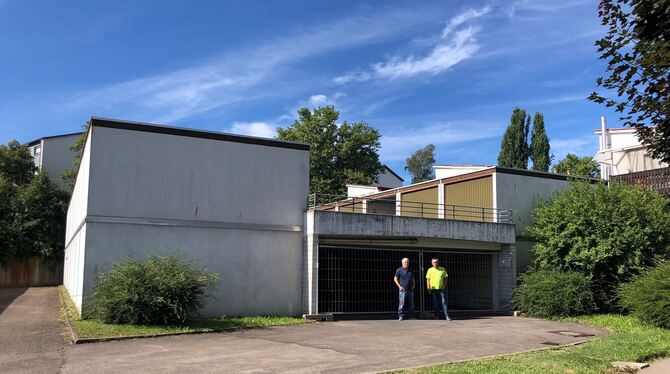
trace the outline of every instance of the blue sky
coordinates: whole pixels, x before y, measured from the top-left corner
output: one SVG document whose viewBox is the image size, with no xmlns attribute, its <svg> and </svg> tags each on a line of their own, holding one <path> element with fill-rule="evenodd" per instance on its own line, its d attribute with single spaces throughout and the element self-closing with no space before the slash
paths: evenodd
<svg viewBox="0 0 670 374">
<path fill-rule="evenodd" d="M 438 164 L 495 164 L 502 135 L 514 106 L 544 113 L 553 153 L 560 159 L 568 152 L 592 156 L 598 148 L 594 133 L 601 115 L 607 115 L 610 126 L 618 126 L 615 114 L 586 100 L 604 66 L 592 44 L 605 32 L 598 22 L 596 1 L 388 1 L 370 2 L 326 1 L 261 2 L 243 1 L 116 1 L 112 2 L 0 0 L 0 142 L 5 143 L 14 138 L 23 142 L 44 136 L 77 131 L 91 115 L 272 137 L 276 126 L 290 126 L 299 107 L 332 104 L 341 112 L 340 120 L 368 122 L 382 131 L 382 160 L 405 177 L 404 160 L 415 150 L 429 143 L 435 144 Z"/>
</svg>

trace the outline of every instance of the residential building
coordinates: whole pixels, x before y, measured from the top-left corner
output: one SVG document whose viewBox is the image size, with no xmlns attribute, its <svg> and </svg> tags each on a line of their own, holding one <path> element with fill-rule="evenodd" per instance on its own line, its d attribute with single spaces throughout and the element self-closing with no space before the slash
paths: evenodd
<svg viewBox="0 0 670 374">
<path fill-rule="evenodd" d="M 35 164 L 39 170 L 45 171 L 54 182 L 62 188 L 66 186 L 61 177 L 61 173 L 72 168 L 75 154 L 70 148 L 76 141 L 80 137 L 82 133 L 71 133 L 61 135 L 49 136 L 34 140 L 28 143 L 29 150 L 34 159 Z"/>
<path fill-rule="evenodd" d="M 347 197 L 357 196 L 361 196 L 386 190 L 402 186 L 404 179 L 401 177 L 386 165 L 383 165 L 384 169 L 378 176 L 378 180 L 370 185 L 361 185 L 347 184 Z"/>
<path fill-rule="evenodd" d="M 601 178 L 607 180 L 611 179 L 644 186 L 654 189 L 664 194 L 670 195 L 670 169 L 669 165 L 651 157 L 646 146 L 641 143 L 637 136 L 635 128 L 607 128 L 605 117 L 601 117 L 601 128 L 594 131 L 599 139 L 599 150 L 593 159 L 600 164 Z"/>
</svg>

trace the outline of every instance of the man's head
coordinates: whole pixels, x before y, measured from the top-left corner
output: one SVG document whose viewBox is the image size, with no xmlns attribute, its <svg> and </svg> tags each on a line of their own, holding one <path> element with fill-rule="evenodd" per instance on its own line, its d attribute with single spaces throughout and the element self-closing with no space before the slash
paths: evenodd
<svg viewBox="0 0 670 374">
<path fill-rule="evenodd" d="M 409 266 L 409 259 L 407 258 L 403 258 L 401 262 L 402 263 L 402 267 L 405 269 L 407 269 Z"/>
<path fill-rule="evenodd" d="M 437 268 L 439 265 L 439 260 L 437 258 L 433 258 L 431 261 L 432 265 L 432 267 Z"/>
</svg>

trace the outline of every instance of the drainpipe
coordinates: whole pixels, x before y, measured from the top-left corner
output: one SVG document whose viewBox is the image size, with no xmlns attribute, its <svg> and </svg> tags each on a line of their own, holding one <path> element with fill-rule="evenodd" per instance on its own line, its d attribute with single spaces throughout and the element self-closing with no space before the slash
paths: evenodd
<svg viewBox="0 0 670 374">
<path fill-rule="evenodd" d="M 605 116 L 601 116 L 601 133 L 600 150 L 604 152 L 607 148 L 607 138 L 608 134 Z M 608 165 L 604 163 L 601 168 L 601 179 L 605 179 L 605 180 L 609 179 L 609 169 Z"/>
</svg>

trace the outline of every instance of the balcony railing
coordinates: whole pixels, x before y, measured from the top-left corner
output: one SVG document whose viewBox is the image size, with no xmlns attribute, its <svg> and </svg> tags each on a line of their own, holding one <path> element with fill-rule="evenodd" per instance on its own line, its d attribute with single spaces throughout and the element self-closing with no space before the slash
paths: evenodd
<svg viewBox="0 0 670 374">
<path fill-rule="evenodd" d="M 362 196 L 358 197 L 351 197 L 339 195 L 311 194 L 309 198 L 309 208 L 314 210 L 333 211 L 367 214 L 390 215 L 413 217 L 458 220 L 484 222 L 513 223 L 513 217 L 512 210 L 470 206 L 407 201 L 403 200 L 397 201 L 394 197 L 384 198 L 375 198 Z"/>
<path fill-rule="evenodd" d="M 670 196 L 670 167 L 656 169 L 613 176 L 610 179 L 625 183 L 638 185 L 652 189 L 667 196 Z"/>
</svg>

